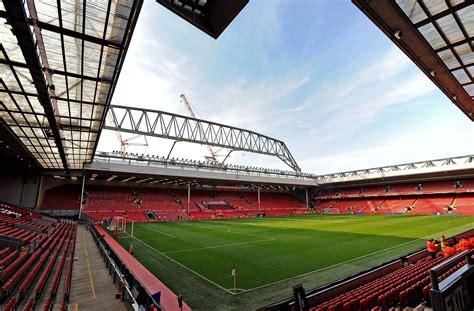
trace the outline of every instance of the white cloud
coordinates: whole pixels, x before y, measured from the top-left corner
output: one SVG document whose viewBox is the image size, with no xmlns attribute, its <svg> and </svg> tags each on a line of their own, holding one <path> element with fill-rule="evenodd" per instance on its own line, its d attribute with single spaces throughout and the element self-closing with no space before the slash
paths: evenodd
<svg viewBox="0 0 474 311">
<path fill-rule="evenodd" d="M 317 71 L 312 68 L 292 68 L 283 72 L 251 73 L 247 75 L 232 71 L 226 77 L 226 64 L 222 59 L 214 61 L 213 56 L 226 45 L 225 50 L 238 54 L 245 49 L 239 41 L 241 36 L 253 36 L 257 39 L 250 55 L 256 62 L 248 65 L 270 64 L 272 69 L 281 65 L 272 57 L 276 47 L 280 43 L 282 30 L 276 6 L 270 6 L 268 10 L 256 13 L 250 9 L 257 3 L 250 2 L 243 15 L 237 17 L 251 23 L 251 28 L 234 23 L 229 27 L 239 27 L 239 36 L 231 36 L 229 28 L 218 41 L 202 36 L 194 28 L 189 45 L 196 49 L 186 50 L 163 39 L 163 33 L 148 25 L 153 25 L 155 16 L 145 9 L 142 13 L 114 97 L 114 102 L 118 104 L 188 114 L 185 108 L 179 101 L 179 95 L 184 93 L 200 117 L 221 123 L 250 129 L 285 141 L 303 169 L 319 173 L 338 171 L 473 152 L 472 144 L 466 150 L 466 121 L 454 125 L 457 135 L 445 126 L 428 122 L 423 123 L 425 128 L 415 125 L 411 128 L 402 128 L 396 133 L 388 133 L 383 141 L 367 141 L 363 135 L 370 136 L 369 127 L 379 121 L 391 118 L 395 110 L 432 95 L 435 87 L 411 62 L 406 56 L 395 47 L 364 60 L 356 59 L 341 60 L 340 68 L 356 67 L 335 78 L 331 72 L 323 72 L 321 77 L 313 76 Z M 259 166 L 286 168 L 279 160 L 264 156 L 234 152 L 229 162 Z M 178 142 L 171 156 L 201 159 L 209 153 L 205 146 Z M 149 148 L 130 148 L 131 152 L 147 153 L 167 156 L 173 142 L 160 139 L 149 139 Z M 98 150 L 119 150 L 118 140 L 113 133 L 105 131 L 102 136 Z M 321 82 L 308 92 L 309 85 L 316 85 L 315 80 Z M 417 131 L 424 134 L 431 133 L 429 137 L 417 135 Z M 296 64 L 300 60 L 290 60 Z"/>
</svg>

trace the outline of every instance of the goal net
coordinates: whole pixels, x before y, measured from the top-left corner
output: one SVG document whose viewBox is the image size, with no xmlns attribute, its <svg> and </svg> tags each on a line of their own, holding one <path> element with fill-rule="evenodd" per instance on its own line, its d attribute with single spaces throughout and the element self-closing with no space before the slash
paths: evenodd
<svg viewBox="0 0 474 311">
<path fill-rule="evenodd" d="M 120 216 L 116 216 L 114 217 L 113 217 L 108 228 L 109 230 L 114 232 L 116 236 L 120 235 L 121 234 L 127 234 L 133 237 L 133 233 L 134 223 L 133 221 Z"/>
<path fill-rule="evenodd" d="M 323 208 L 323 213 L 326 214 L 340 214 L 340 210 L 337 208 L 332 208 L 328 207 L 324 209 Z"/>
<path fill-rule="evenodd" d="M 131 236 L 135 235 L 134 234 L 134 221 L 129 219 L 127 219 L 124 224 L 124 228 L 123 232 Z"/>
</svg>

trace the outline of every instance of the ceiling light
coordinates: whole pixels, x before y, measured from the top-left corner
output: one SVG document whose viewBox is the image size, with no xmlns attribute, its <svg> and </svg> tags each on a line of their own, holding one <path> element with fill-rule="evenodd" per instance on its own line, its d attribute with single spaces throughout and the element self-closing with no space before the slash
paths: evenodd
<svg viewBox="0 0 474 311">
<path fill-rule="evenodd" d="M 119 176 L 116 175 L 114 175 L 110 177 L 105 181 L 109 182 L 113 180 Z"/>
<path fill-rule="evenodd" d="M 147 178 L 140 180 L 136 181 L 136 183 L 141 183 L 152 179 L 154 178 Z"/>
</svg>

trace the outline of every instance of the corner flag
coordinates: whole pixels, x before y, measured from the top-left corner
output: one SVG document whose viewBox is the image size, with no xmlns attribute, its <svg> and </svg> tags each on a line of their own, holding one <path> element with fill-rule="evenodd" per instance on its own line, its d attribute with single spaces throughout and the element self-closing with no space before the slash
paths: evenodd
<svg viewBox="0 0 474 311">
<path fill-rule="evenodd" d="M 235 265 L 232 269 L 231 274 L 233 276 L 234 294 L 236 290 L 236 277 L 237 271 L 236 273 L 236 268 Z"/>
</svg>

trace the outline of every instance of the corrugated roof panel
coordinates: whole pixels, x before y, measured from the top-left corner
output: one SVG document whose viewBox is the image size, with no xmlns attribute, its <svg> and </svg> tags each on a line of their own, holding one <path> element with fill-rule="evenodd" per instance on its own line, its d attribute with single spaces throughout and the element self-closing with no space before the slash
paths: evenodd
<svg viewBox="0 0 474 311">
<path fill-rule="evenodd" d="M 431 0 L 427 1 L 423 1 L 423 2 L 427 7 L 430 12 L 431 15 L 434 15 L 447 10 L 448 8 L 444 0 Z"/>
<path fill-rule="evenodd" d="M 463 69 L 459 69 L 459 70 L 452 71 L 452 73 L 458 81 L 462 84 L 470 82 L 471 80 L 467 75 L 465 71 Z"/>
<path fill-rule="evenodd" d="M 470 96 L 474 96 L 474 84 L 472 84 L 468 85 L 464 86 L 464 87 L 466 91 Z"/>
<path fill-rule="evenodd" d="M 458 15 L 462 23 L 468 34 L 471 38 L 474 37 L 474 8 L 473 6 L 469 6 L 465 8 L 460 10 L 459 9 Z"/>
<path fill-rule="evenodd" d="M 419 28 L 419 31 L 431 46 L 434 49 L 438 49 L 446 46 L 446 44 L 442 37 L 436 29 L 432 23 L 428 23 L 428 24 Z"/>
<path fill-rule="evenodd" d="M 419 4 L 418 4 L 416 0 L 396 0 L 396 2 L 403 11 L 407 16 L 414 23 L 416 23 L 427 18 L 427 16 L 423 11 Z"/>
<path fill-rule="evenodd" d="M 39 20 L 35 27 L 29 27 L 36 33 L 31 37 L 36 44 L 36 52 L 43 68 L 49 69 L 45 74 L 46 81 L 51 81 L 54 86 L 50 88 L 51 104 L 57 115 L 54 119 L 59 120 L 58 129 L 67 141 L 64 146 L 67 152 L 66 161 L 70 163 L 72 169 L 81 168 L 83 163 L 92 160 L 92 153 L 97 143 L 97 133 L 90 133 L 91 130 L 98 131 L 105 112 L 104 106 L 110 102 L 109 93 L 111 83 L 94 81 L 102 79 L 112 80 L 117 69 L 119 52 L 125 48 L 125 36 L 131 13 L 132 4 L 137 3 L 136 9 L 141 8 L 142 0 L 101 1 L 63 0 L 58 4 L 47 0 L 38 0 L 23 4 L 29 18 Z M 60 168 L 62 161 L 54 140 L 45 136 L 47 131 L 50 136 L 51 129 L 43 108 L 36 95 L 37 91 L 16 37 L 2 19 L 0 26 L 0 40 L 10 60 L 20 63 L 12 69 L 7 64 L 0 64 L 0 68 L 5 85 L 0 85 L 0 100 L 4 101 L 3 109 L 0 113 L 19 137 L 26 139 L 25 144 L 43 166 Z M 116 42 L 120 46 L 110 47 L 104 40 Z M 33 95 L 24 94 L 10 95 L 11 91 L 19 93 L 27 92 Z M 5 53 L 0 53 L 0 59 L 6 61 Z M 134 25 L 137 20 L 132 20 L 129 25 Z M 4 5 L 1 1 L 0 9 L 4 9 Z M 33 149 L 40 145 L 42 150 Z M 17 83 L 14 73 L 18 76 Z"/>
<path fill-rule="evenodd" d="M 451 14 L 441 18 L 437 20 L 437 22 L 439 26 L 449 41 L 449 43 L 455 43 L 461 41 L 465 38 L 454 18 Z"/>
</svg>

